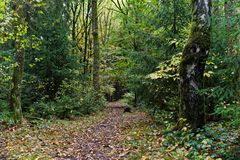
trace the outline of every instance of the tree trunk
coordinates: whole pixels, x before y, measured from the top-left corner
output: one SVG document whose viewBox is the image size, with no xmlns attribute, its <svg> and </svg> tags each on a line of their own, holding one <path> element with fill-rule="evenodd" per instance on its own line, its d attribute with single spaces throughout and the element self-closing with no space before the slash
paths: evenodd
<svg viewBox="0 0 240 160">
<path fill-rule="evenodd" d="M 173 39 L 174 43 L 172 45 L 174 53 L 176 50 L 176 42 L 175 42 L 177 31 L 177 12 L 176 14 L 177 10 L 176 12 L 177 7 L 176 4 L 176 0 L 173 0 L 173 13 L 174 11 L 173 16 L 173 29 L 172 27 L 173 33 Z"/>
<path fill-rule="evenodd" d="M 88 32 L 89 24 L 89 19 L 90 5 L 91 7 L 90 2 L 88 2 L 87 7 L 87 12 L 85 17 L 85 13 L 82 14 L 84 14 L 83 19 L 84 23 L 83 21 L 84 25 L 84 56 L 83 60 L 84 66 L 84 74 L 88 73 L 87 72 L 88 67 L 87 62 L 87 54 L 88 44 L 89 30 Z M 83 3 L 84 5 L 84 2 Z M 84 9 L 84 6 L 83 7 Z"/>
<path fill-rule="evenodd" d="M 233 47 L 233 43 L 231 39 L 232 26 L 231 25 L 231 19 L 233 15 L 233 0 L 225 0 L 224 5 L 224 10 L 226 25 L 225 23 L 226 31 L 226 46 L 230 55 L 233 54 L 234 50 Z"/>
<path fill-rule="evenodd" d="M 22 112 L 21 101 L 21 84 L 23 76 L 24 64 L 24 52 L 22 48 L 21 50 L 19 43 L 17 42 L 15 42 L 15 48 L 16 52 L 15 54 L 16 66 L 15 66 L 12 80 L 13 86 L 11 90 L 10 103 L 12 109 L 14 114 L 14 122 L 17 123 L 21 123 L 23 118 Z"/>
<path fill-rule="evenodd" d="M 15 53 L 15 57 L 16 65 L 14 68 L 12 80 L 12 85 L 10 99 L 10 106 L 13 112 L 13 114 L 14 122 L 17 124 L 22 122 L 23 118 L 21 103 L 21 83 L 23 78 L 24 66 L 24 45 L 22 42 L 23 35 L 20 35 L 18 29 L 17 29 L 20 23 L 21 24 L 24 26 L 24 15 L 23 6 L 19 3 L 21 2 L 17 0 L 14 2 L 13 9 L 13 10 L 18 14 L 13 16 L 17 19 L 14 22 L 13 20 L 13 25 L 15 38 L 14 43 Z"/>
<path fill-rule="evenodd" d="M 198 90 L 202 89 L 203 85 L 203 76 L 205 68 L 206 60 L 208 56 L 210 49 L 210 28 L 211 4 L 211 0 L 192 0 L 192 26 L 190 36 L 188 42 L 183 50 L 183 54 L 181 63 L 180 68 L 180 92 L 181 94 L 180 117 L 186 118 L 188 123 L 190 124 L 193 130 L 200 127 L 204 126 L 204 98 L 197 93 Z"/>
<path fill-rule="evenodd" d="M 98 21 L 97 0 L 92 0 L 92 27 L 93 43 L 93 53 L 94 57 L 93 68 L 93 85 L 95 90 L 98 91 L 99 91 L 100 87 L 99 82 L 99 51 L 99 47 L 98 30 Z"/>
</svg>

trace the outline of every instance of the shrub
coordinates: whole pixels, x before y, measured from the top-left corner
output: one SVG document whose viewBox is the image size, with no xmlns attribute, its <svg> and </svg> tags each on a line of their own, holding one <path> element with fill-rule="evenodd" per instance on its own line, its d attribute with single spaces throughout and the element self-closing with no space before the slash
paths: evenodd
<svg viewBox="0 0 240 160">
<path fill-rule="evenodd" d="M 131 93 L 126 93 L 124 94 L 122 100 L 121 98 L 121 103 L 124 105 L 129 105 L 133 106 L 134 104 L 134 93 L 130 92 Z"/>
<path fill-rule="evenodd" d="M 57 98 L 53 101 L 48 102 L 44 99 L 43 99 L 39 102 L 34 103 L 32 107 L 33 109 L 33 115 L 35 112 L 36 116 L 39 116 L 45 118 L 51 118 L 55 117 L 60 118 L 71 118 L 75 116 L 90 114 L 94 112 L 96 112 L 102 109 L 105 105 L 105 101 L 104 96 L 100 93 L 96 93 L 96 92 L 91 86 L 87 85 L 79 84 L 79 82 L 75 81 L 67 82 L 65 81 L 61 87 L 60 91 L 58 93 Z"/>
<path fill-rule="evenodd" d="M 0 98 L 0 122 L 2 121 L 7 123 L 9 124 L 13 124 L 12 113 L 10 111 L 9 106 L 7 102 L 8 101 L 1 100 Z"/>
</svg>

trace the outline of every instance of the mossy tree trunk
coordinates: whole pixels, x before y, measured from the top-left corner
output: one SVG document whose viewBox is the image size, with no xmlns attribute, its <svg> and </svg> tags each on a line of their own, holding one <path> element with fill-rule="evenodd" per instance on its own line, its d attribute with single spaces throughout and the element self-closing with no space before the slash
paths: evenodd
<svg viewBox="0 0 240 160">
<path fill-rule="evenodd" d="M 227 50 L 230 55 L 235 54 L 233 53 L 234 51 L 233 40 L 231 39 L 231 35 L 232 29 L 233 29 L 231 24 L 232 18 L 234 14 L 234 9 L 233 4 L 234 6 L 234 0 L 225 0 L 224 5 L 224 10 L 226 25 L 225 23 L 226 31 L 226 44 Z"/>
<path fill-rule="evenodd" d="M 184 49 L 181 63 L 180 68 L 180 90 L 181 94 L 180 117 L 186 118 L 188 122 L 194 130 L 199 127 L 202 127 L 204 124 L 204 101 L 203 97 L 196 92 L 203 87 L 203 76 L 205 68 L 206 61 L 209 53 L 210 47 L 210 28 L 211 4 L 211 0 L 192 0 L 192 23 L 190 36 L 188 41 Z"/>
<path fill-rule="evenodd" d="M 16 51 L 15 55 L 16 65 L 14 69 L 14 71 L 12 81 L 12 86 L 10 100 L 10 104 L 14 114 L 14 121 L 17 125 L 17 123 L 21 123 L 23 118 L 22 112 L 21 101 L 21 84 L 23 76 L 24 57 L 24 52 L 23 50 L 19 48 L 19 44 L 17 43 L 15 43 Z"/>
<path fill-rule="evenodd" d="M 23 2 L 19 0 L 15 0 L 13 3 L 13 18 L 14 16 L 13 23 L 14 38 L 15 58 L 15 65 L 13 73 L 12 81 L 12 85 L 10 99 L 10 106 L 13 112 L 13 114 L 14 122 L 17 124 L 22 122 L 23 118 L 21 102 L 21 83 L 23 78 L 24 68 L 24 50 L 23 37 L 27 29 L 26 27 L 25 14 L 23 7 L 24 2 Z M 27 0 L 26 3 L 28 2 Z"/>
<path fill-rule="evenodd" d="M 98 28 L 98 9 L 97 4 L 98 6 L 97 0 L 92 0 L 92 28 L 93 44 L 93 54 L 94 58 L 93 67 L 93 83 L 94 89 L 98 92 L 100 90 L 99 79 L 99 68 L 100 70 L 99 63 L 99 45 Z"/>
</svg>

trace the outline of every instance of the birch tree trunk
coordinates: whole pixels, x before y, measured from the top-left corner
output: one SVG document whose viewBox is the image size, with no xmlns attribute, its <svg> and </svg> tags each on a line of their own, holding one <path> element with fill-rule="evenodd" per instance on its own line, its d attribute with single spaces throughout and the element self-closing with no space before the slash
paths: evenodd
<svg viewBox="0 0 240 160">
<path fill-rule="evenodd" d="M 206 60 L 208 56 L 210 48 L 210 28 L 211 4 L 211 0 L 192 0 L 192 24 L 191 31 L 188 42 L 184 48 L 183 53 L 182 59 L 180 67 L 180 92 L 181 94 L 180 117 L 186 118 L 188 122 L 194 130 L 204 125 L 204 102 L 203 97 L 196 92 L 203 87 L 203 76 L 205 68 Z"/>
<path fill-rule="evenodd" d="M 95 90 L 98 91 L 99 91 L 100 87 L 99 82 L 99 47 L 98 30 L 98 13 L 97 8 L 98 10 L 97 4 L 97 0 L 92 0 L 92 28 L 93 44 L 93 54 L 94 58 L 93 67 L 93 85 Z"/>
</svg>

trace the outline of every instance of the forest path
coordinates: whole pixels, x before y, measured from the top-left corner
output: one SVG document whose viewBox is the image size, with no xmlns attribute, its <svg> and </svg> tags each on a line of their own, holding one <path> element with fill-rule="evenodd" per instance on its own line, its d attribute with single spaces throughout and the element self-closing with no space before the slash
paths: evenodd
<svg viewBox="0 0 240 160">
<path fill-rule="evenodd" d="M 64 151 L 65 155 L 70 155 L 56 158 L 54 159 L 58 160 L 114 160 L 123 159 L 127 158 L 127 154 L 128 154 L 127 150 L 123 147 L 121 139 L 125 139 L 121 133 L 125 130 L 131 127 L 131 124 L 149 120 L 147 114 L 143 112 L 124 113 L 124 108 L 120 103 L 116 102 L 111 102 L 113 103 L 109 103 L 107 110 L 108 114 L 107 114 L 106 118 L 99 123 L 90 127 L 83 133 L 79 133 L 75 140 L 75 143 L 70 147 Z"/>
</svg>

